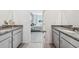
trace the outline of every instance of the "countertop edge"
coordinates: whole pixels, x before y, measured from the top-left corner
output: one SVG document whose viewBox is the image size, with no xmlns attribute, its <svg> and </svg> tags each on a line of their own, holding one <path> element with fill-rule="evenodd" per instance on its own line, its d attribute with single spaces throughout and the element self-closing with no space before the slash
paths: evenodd
<svg viewBox="0 0 79 59">
<path fill-rule="evenodd" d="M 11 30 L 10 31 L 5 31 L 6 32 L 0 33 L 0 36 L 4 35 L 5 34 L 9 33 L 9 32 L 13 32 L 13 31 L 17 30 L 23 27 L 23 25 L 14 25 L 15 26 L 9 25 L 9 27 L 15 27 L 15 29 L 13 29 L 11 28 Z M 7 26 L 6 28 L 8 28 Z M 8 25 L 7 25 L 8 26 Z M 4 26 L 5 27 L 5 26 Z"/>
</svg>

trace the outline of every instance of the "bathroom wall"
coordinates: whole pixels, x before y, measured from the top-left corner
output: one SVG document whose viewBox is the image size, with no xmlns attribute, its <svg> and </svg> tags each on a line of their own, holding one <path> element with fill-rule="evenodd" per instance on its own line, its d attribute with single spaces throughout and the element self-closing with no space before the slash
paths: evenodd
<svg viewBox="0 0 79 59">
<path fill-rule="evenodd" d="M 66 24 L 67 26 L 67 24 L 71 25 L 75 25 L 79 26 L 79 10 L 63 10 L 62 12 L 62 16 L 61 14 L 62 18 L 61 21 L 62 19 L 62 24 Z"/>
<path fill-rule="evenodd" d="M 31 22 L 32 18 L 30 12 L 31 11 L 25 10 L 17 10 L 13 11 L 14 13 L 14 18 L 15 24 L 19 25 L 23 25 L 23 42 L 28 43 L 30 42 L 31 38 Z"/>
<path fill-rule="evenodd" d="M 3 25 L 4 25 L 4 21 L 7 20 L 11 20 L 12 18 L 12 14 L 13 14 L 12 10 L 0 10 L 0 26 Z"/>
<path fill-rule="evenodd" d="M 44 10 L 44 14 L 43 17 L 44 15 L 43 20 L 44 18 L 43 26 L 43 30 L 47 31 L 46 32 L 45 35 L 45 39 L 46 43 L 51 43 L 52 41 L 51 42 L 52 38 L 51 25 L 56 25 L 61 24 L 61 11 L 59 10 L 52 10 L 54 11 L 50 10 L 46 10 L 45 12 Z"/>
</svg>

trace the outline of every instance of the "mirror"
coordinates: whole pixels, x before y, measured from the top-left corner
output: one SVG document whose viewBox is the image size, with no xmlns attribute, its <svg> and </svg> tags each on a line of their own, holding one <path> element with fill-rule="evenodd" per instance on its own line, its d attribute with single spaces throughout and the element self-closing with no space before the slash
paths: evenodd
<svg viewBox="0 0 79 59">
<path fill-rule="evenodd" d="M 42 30 L 43 24 L 43 11 L 41 10 L 35 10 L 31 11 L 32 20 L 31 23 L 31 29 L 34 30 Z"/>
</svg>

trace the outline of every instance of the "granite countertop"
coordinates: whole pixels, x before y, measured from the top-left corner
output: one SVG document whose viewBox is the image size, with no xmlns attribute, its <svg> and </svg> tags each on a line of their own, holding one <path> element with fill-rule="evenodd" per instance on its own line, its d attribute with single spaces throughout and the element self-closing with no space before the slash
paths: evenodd
<svg viewBox="0 0 79 59">
<path fill-rule="evenodd" d="M 31 30 L 31 32 L 47 32 L 44 30 Z"/>
<path fill-rule="evenodd" d="M 20 25 L 13 25 L 15 26 L 7 25 L 8 26 L 3 25 L 5 26 L 0 26 L 0 35 L 3 35 L 12 31 L 14 31 L 24 26 Z"/>
<path fill-rule="evenodd" d="M 70 37 L 78 41 L 79 41 L 79 32 L 78 31 L 76 32 L 71 30 L 67 28 L 61 27 L 54 27 L 52 28 Z"/>
</svg>

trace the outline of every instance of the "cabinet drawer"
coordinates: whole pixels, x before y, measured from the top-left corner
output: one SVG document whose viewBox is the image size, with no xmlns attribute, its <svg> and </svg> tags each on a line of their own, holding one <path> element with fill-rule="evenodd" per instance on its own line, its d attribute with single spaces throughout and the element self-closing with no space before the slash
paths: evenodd
<svg viewBox="0 0 79 59">
<path fill-rule="evenodd" d="M 74 48 L 74 47 L 62 38 L 60 38 L 60 48 Z"/>
<path fill-rule="evenodd" d="M 22 31 L 22 29 L 18 29 L 18 30 L 13 31 L 13 35 L 17 34 L 18 32 Z"/>
<path fill-rule="evenodd" d="M 76 47 L 79 47 L 79 41 L 77 41 L 74 39 L 62 33 L 60 33 L 60 37 L 64 38 L 66 40 Z"/>
<path fill-rule="evenodd" d="M 5 40 L 1 42 L 0 43 L 0 48 L 11 48 L 11 38 L 9 38 Z"/>
<path fill-rule="evenodd" d="M 10 37 L 11 37 L 11 31 L 10 33 L 6 33 L 6 34 L 0 36 L 0 41 L 4 40 Z"/>
</svg>

